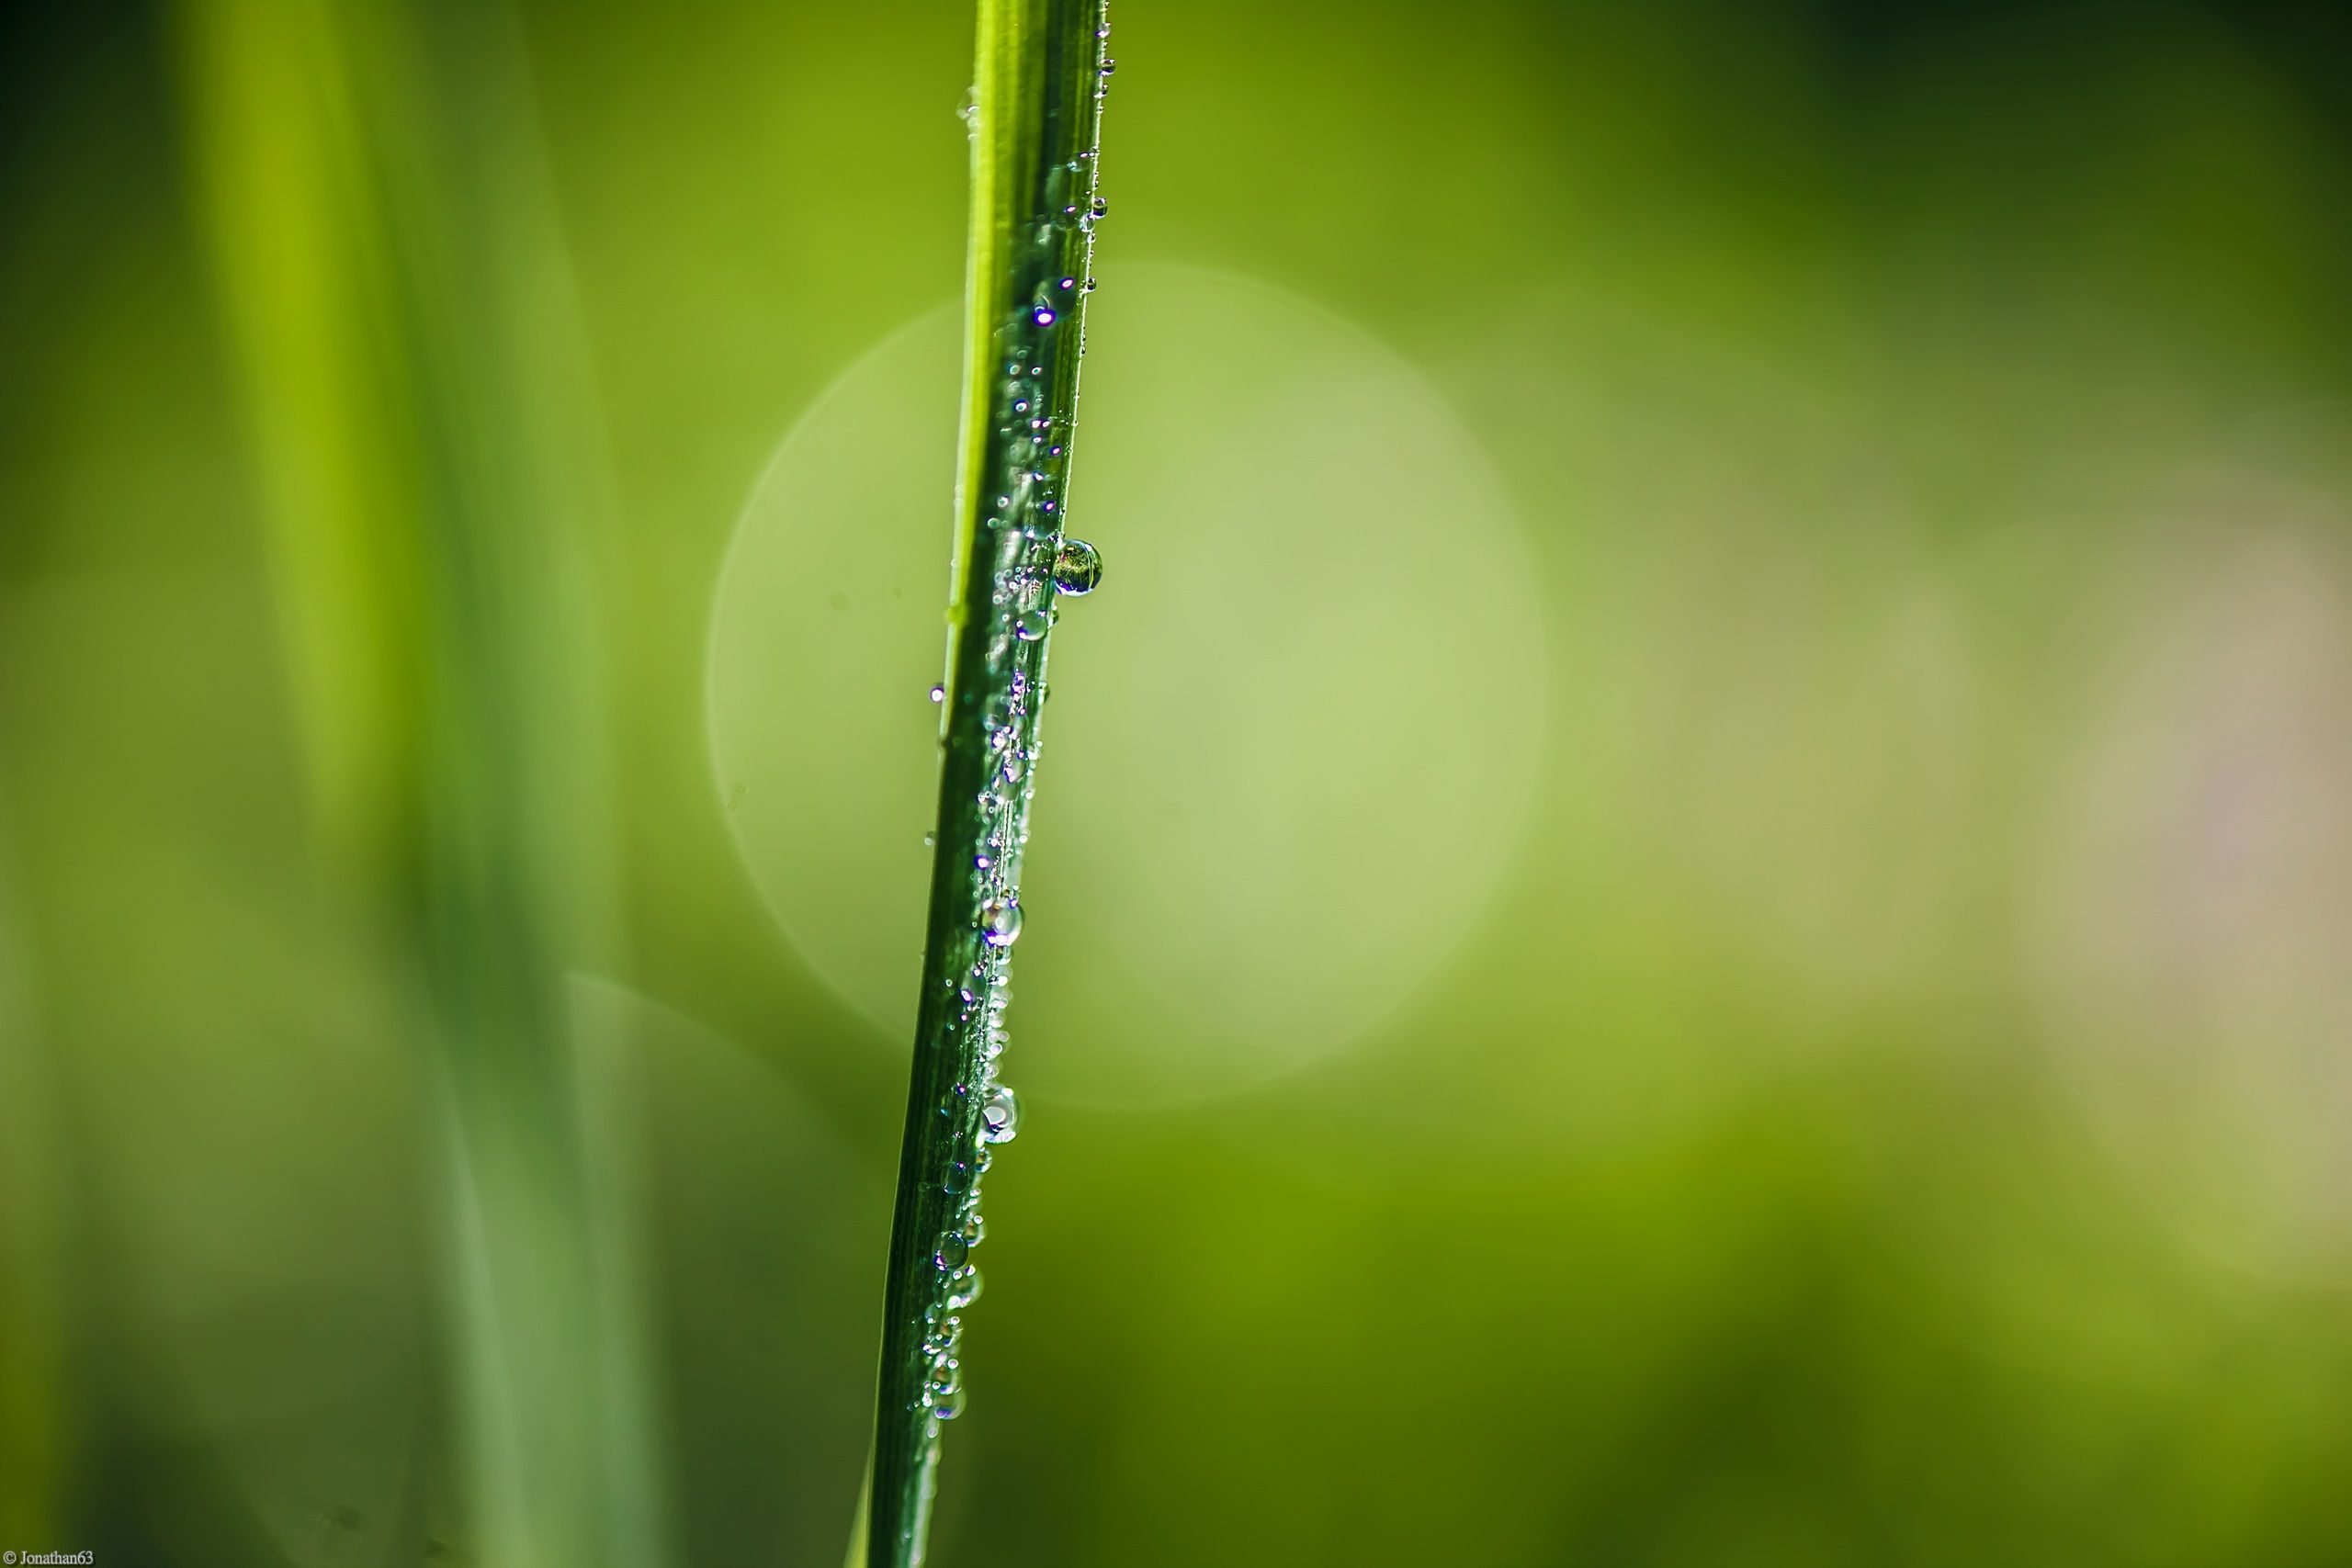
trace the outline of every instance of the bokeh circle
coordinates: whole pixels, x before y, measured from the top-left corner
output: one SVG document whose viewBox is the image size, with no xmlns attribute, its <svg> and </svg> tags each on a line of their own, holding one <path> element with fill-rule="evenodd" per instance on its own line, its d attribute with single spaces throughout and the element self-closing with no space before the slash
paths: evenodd
<svg viewBox="0 0 2352 1568">
<path fill-rule="evenodd" d="M 1263 1080 L 1361 1038 L 1422 986 L 1474 931 L 1526 827 L 1545 728 L 1545 626 L 1526 542 L 1486 460 L 1438 391 L 1364 333 L 1276 288 L 1219 274 L 1166 266 L 1123 268 L 1092 310 L 1072 529 L 1102 547 L 1103 591 L 1066 606 L 1057 637 L 1016 988 L 1012 1070 L 1025 1091 L 1119 1103 L 1203 1098 Z M 936 712 L 926 693 L 941 674 L 960 345 L 956 311 L 944 307 L 897 333 L 847 372 L 786 436 L 741 521 L 714 605 L 707 695 L 716 780 L 747 866 L 797 951 L 823 979 L 898 1041 L 911 1031 L 936 773 Z"/>
</svg>

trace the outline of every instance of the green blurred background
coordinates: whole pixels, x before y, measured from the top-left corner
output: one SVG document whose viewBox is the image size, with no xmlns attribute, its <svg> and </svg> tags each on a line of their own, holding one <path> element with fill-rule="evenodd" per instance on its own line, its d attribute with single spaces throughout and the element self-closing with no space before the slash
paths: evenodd
<svg viewBox="0 0 2352 1568">
<path fill-rule="evenodd" d="M 1108 581 L 1062 627 L 1008 1072 L 1030 1111 L 990 1178 L 990 1231 L 933 1540 L 946 1564 L 2322 1564 L 2352 1551 L 2352 43 L 2334 9 L 2175 4 L 1127 5 L 1119 7 L 1076 530 L 1103 544 Z M 162 11 L 96 1 L 0 22 L 0 1545 L 145 1564 L 838 1562 L 862 1469 L 910 1004 L 945 558 L 971 17 L 952 4 L 616 6 L 201 0 Z"/>
</svg>

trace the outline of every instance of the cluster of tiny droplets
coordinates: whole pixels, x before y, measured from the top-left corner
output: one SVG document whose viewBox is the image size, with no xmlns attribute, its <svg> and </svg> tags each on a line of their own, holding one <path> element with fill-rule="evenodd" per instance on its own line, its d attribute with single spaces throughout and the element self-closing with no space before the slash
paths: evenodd
<svg viewBox="0 0 2352 1568">
<path fill-rule="evenodd" d="M 1108 208 L 1096 190 L 1095 153 L 1090 149 L 1051 172 L 1046 209 L 1031 235 L 1027 299 L 997 331 L 1001 370 L 991 453 L 1000 454 L 978 545 L 994 561 L 985 657 L 992 699 L 983 716 L 989 768 L 978 801 L 982 833 L 971 870 L 971 904 L 977 912 L 964 968 L 946 981 L 950 994 L 932 1046 L 979 1064 L 978 1073 L 951 1086 L 937 1110 L 954 1132 L 942 1187 L 954 1202 L 932 1252 L 935 1283 L 924 1314 L 924 1503 L 933 1489 L 940 1423 L 962 1414 L 966 1400 L 961 1366 L 962 1314 L 980 1294 L 982 1280 L 970 1254 L 986 1237 L 980 1187 L 996 1145 L 1012 1141 L 1022 1120 L 1019 1099 L 998 1075 L 1006 1043 L 1011 950 L 1023 931 L 1020 871 L 1039 747 L 1039 716 L 1046 695 L 1044 643 L 1060 597 L 1090 593 L 1102 574 L 1096 548 L 1062 533 L 1070 407 L 1055 407 L 1056 365 L 1063 354 L 1082 355 L 1084 344 L 1061 341 L 1076 299 L 1096 286 L 1082 265 L 1068 268 L 1065 241 L 1075 231 L 1084 256 Z M 977 109 L 967 98 L 963 115 L 977 136 Z M 1105 58 L 1100 74 L 1107 81 L 1114 64 Z"/>
</svg>

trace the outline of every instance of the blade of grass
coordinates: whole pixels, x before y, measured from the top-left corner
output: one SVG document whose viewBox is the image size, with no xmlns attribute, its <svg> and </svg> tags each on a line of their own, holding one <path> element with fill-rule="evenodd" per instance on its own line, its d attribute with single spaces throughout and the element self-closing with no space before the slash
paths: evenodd
<svg viewBox="0 0 2352 1568">
<path fill-rule="evenodd" d="M 327 834 L 386 943 L 395 988 L 419 992 L 446 1218 L 444 1299 L 472 1560 L 534 1568 L 659 1562 L 663 1536 L 645 1439 L 647 1401 L 616 1227 L 582 1100 L 563 986 L 569 969 L 599 962 L 611 941 L 595 682 L 594 419 L 562 285 L 565 260 L 537 143 L 520 27 L 503 6 L 370 0 L 186 0 L 178 22 L 197 168 L 228 333 L 242 373 L 315 795 Z"/>
<path fill-rule="evenodd" d="M 1097 194 L 1097 151 L 1107 35 L 1102 0 L 980 0 L 973 106 L 973 197 L 967 287 L 967 340 L 943 727 L 943 761 L 922 983 L 887 1283 L 876 1433 L 865 1533 L 868 1568 L 909 1568 L 923 1559 L 942 1423 L 961 1410 L 960 1315 L 979 1284 L 966 1254 L 979 1240 L 978 1190 L 992 1144 L 1010 1137 L 1018 1106 L 996 1082 L 1012 945 L 1022 921 L 1019 881 L 1056 597 L 1090 590 L 1099 570 L 1091 549 L 1063 535 L 1094 227 L 1105 209 Z"/>
<path fill-rule="evenodd" d="M 61 1397 L 73 1320 L 63 1282 L 73 1277 L 64 1245 L 74 1216 L 61 1173 L 69 1168 L 53 1130 L 63 1125 L 50 1042 L 37 1032 L 33 952 L 16 908 L 11 802 L 0 789 L 0 1274 L 9 1285 L 0 1292 L 0 1517 L 26 1520 L 24 1539 L 59 1539 L 60 1500 L 70 1495 L 73 1414 Z"/>
</svg>

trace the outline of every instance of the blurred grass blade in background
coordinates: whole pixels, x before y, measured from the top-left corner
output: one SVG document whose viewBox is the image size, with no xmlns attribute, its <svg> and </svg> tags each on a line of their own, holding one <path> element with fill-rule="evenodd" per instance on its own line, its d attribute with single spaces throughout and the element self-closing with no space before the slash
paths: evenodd
<svg viewBox="0 0 2352 1568">
<path fill-rule="evenodd" d="M 251 1 L 186 6 L 179 35 L 219 288 L 246 389 L 310 768 L 328 838 L 396 953 L 420 979 L 443 1111 L 450 1371 L 474 1561 L 537 1568 L 655 1562 L 660 1540 L 624 1264 L 628 1259 L 586 1139 L 562 979 L 610 941 L 592 558 L 598 543 L 594 427 L 516 25 L 502 6 Z"/>
<path fill-rule="evenodd" d="M 1106 210 L 1096 180 L 1107 30 L 1102 0 L 981 0 L 971 115 L 972 190 L 965 376 L 943 724 L 944 747 L 924 964 L 888 1274 L 874 1456 L 863 1539 L 871 1568 L 904 1568 L 923 1559 L 943 1423 L 963 1410 L 962 1314 L 980 1291 L 970 1251 L 983 1238 L 979 1188 L 994 1145 L 1015 1135 L 1019 1103 L 998 1078 L 1012 950 L 1023 924 L 1020 883 L 1056 600 L 1091 592 L 1102 573 L 1093 547 L 1064 535 L 1094 228 Z"/>
<path fill-rule="evenodd" d="M 59 1234 L 63 1228 L 71 1185 L 61 1178 L 53 1125 L 59 1120 L 46 1040 L 37 1035 L 28 937 L 15 908 L 13 845 L 0 829 L 0 1517 L 27 1539 L 46 1539 L 56 1522 L 54 1500 L 62 1491 L 66 1449 L 59 1435 L 72 1431 L 69 1407 L 60 1396 L 70 1346 Z M 8 804 L 0 786 L 0 808 Z"/>
</svg>

